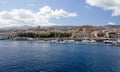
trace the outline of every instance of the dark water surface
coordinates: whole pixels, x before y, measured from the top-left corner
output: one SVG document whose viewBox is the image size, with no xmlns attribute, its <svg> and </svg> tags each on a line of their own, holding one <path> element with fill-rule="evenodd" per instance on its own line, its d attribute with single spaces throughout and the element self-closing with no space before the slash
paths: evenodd
<svg viewBox="0 0 120 72">
<path fill-rule="evenodd" d="M 35 42 L 25 41 L 0 41 L 0 72 L 120 72 L 120 47 L 110 46 L 97 46 L 83 45 L 65 44 L 48 44 Z"/>
</svg>

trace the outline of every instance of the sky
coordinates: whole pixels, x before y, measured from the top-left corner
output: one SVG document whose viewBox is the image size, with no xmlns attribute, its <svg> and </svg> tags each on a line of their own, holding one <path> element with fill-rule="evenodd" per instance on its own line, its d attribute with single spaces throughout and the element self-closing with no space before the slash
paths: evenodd
<svg viewBox="0 0 120 72">
<path fill-rule="evenodd" d="M 0 0 L 0 27 L 20 26 L 55 26 L 73 26 L 90 25 L 100 26 L 103 25 L 120 25 L 120 1 L 118 0 Z"/>
</svg>

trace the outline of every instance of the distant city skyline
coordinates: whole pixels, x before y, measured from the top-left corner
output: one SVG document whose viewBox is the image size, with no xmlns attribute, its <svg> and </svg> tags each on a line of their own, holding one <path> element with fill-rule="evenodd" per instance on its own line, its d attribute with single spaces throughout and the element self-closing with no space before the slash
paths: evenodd
<svg viewBox="0 0 120 72">
<path fill-rule="evenodd" d="M 93 25 L 97 26 L 102 25 L 120 25 L 120 20 L 119 22 L 120 16 L 120 1 L 118 0 L 0 0 L 0 27 L 4 27 L 19 26 L 26 26 L 24 25 L 31 26 L 39 26 L 37 25 L 44 26 L 56 26 L 54 25 L 61 26 L 74 26 L 89 25 Z"/>
</svg>

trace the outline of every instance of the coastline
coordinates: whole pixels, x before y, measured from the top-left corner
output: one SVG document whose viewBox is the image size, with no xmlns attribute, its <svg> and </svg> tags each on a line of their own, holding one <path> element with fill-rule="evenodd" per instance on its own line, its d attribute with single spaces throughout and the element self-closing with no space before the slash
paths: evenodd
<svg viewBox="0 0 120 72">
<path fill-rule="evenodd" d="M 21 38 L 17 39 L 19 38 L 15 39 L 6 39 L 1 41 L 30 41 L 34 42 L 43 43 L 56 44 L 71 44 L 84 45 L 98 46 L 120 46 L 119 43 L 116 42 L 115 41 L 117 40 L 113 38 L 111 39 L 109 39 L 110 40 L 114 41 L 115 43 L 110 44 L 105 44 L 104 41 L 107 40 L 108 40 L 108 39 L 109 38 L 105 39 L 107 38 L 98 38 L 100 39 L 96 38 L 98 39 L 94 38 L 95 39 L 91 38 L 93 39 L 89 38 L 85 39 L 87 40 L 91 41 L 89 40 L 94 40 L 97 42 L 82 42 L 83 39 L 84 41 L 84 38 L 38 38 L 40 39 L 36 38 L 26 38 L 28 37 L 24 38 L 23 37 Z"/>
</svg>

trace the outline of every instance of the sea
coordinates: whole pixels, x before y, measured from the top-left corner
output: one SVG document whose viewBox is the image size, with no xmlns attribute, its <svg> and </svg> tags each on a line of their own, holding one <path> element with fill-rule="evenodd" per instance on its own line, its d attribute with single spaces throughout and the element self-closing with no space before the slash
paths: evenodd
<svg viewBox="0 0 120 72">
<path fill-rule="evenodd" d="M 120 72 L 120 47 L 116 46 L 98 45 L 92 45 L 88 44 L 84 45 L 76 44 L 56 44 L 44 43 L 40 43 L 36 41 L 15 41 L 5 40 L 1 40 L 0 43 L 0 72 Z"/>
</svg>

